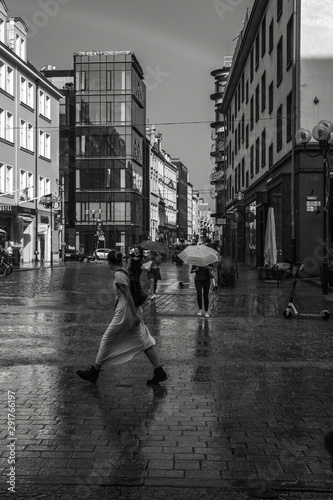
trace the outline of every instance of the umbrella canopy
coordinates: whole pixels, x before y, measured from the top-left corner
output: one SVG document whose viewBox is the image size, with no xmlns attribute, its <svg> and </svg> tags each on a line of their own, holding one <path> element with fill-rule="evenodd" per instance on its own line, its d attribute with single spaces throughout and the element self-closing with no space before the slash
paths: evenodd
<svg viewBox="0 0 333 500">
<path fill-rule="evenodd" d="M 155 241 L 148 240 L 143 242 L 139 245 L 142 249 L 147 250 L 149 250 L 153 252 L 160 253 L 167 253 L 168 250 L 162 243 Z"/>
<path fill-rule="evenodd" d="M 264 264 L 272 268 L 277 262 L 277 258 L 276 235 L 274 210 L 273 207 L 269 207 L 267 220 L 265 237 L 264 256 Z"/>
<path fill-rule="evenodd" d="M 177 256 L 182 259 L 185 264 L 187 264 L 202 267 L 219 261 L 219 257 L 217 252 L 212 248 L 208 247 L 204 245 L 191 245 L 187 247 L 182 251 Z"/>
</svg>

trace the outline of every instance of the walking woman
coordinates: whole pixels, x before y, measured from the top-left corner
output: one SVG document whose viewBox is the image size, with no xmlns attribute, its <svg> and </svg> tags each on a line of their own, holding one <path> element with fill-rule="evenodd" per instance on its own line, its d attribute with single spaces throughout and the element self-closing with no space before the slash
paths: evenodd
<svg viewBox="0 0 333 500">
<path fill-rule="evenodd" d="M 150 283 L 150 289 L 151 293 L 150 300 L 154 300 L 156 297 L 157 284 L 159 280 L 161 280 L 160 268 L 159 268 L 162 262 L 162 256 L 159 254 L 155 252 L 150 252 L 150 256 L 149 260 L 151 260 L 152 264 L 149 271 L 148 272 L 147 276 Z"/>
<path fill-rule="evenodd" d="M 102 338 L 96 360 L 89 370 L 78 370 L 77 375 L 83 379 L 95 383 L 97 380 L 102 366 L 107 363 L 115 365 L 124 363 L 132 359 L 134 356 L 143 351 L 153 366 L 154 372 L 153 378 L 147 381 L 147 385 L 153 385 L 166 380 L 167 376 L 159 361 L 155 348 L 155 342 L 143 320 L 142 306 L 135 307 L 130 289 L 130 278 L 127 271 L 122 269 L 122 262 L 123 255 L 119 252 L 115 250 L 111 250 L 107 257 L 109 268 L 114 279 L 114 287 L 116 290 L 116 297 L 115 314 L 110 324 L 104 333 Z"/>
<path fill-rule="evenodd" d="M 197 316 L 203 316 L 202 304 L 204 304 L 205 313 L 204 314 L 207 319 L 209 316 L 208 310 L 209 308 L 209 293 L 211 280 L 214 276 L 212 266 L 207 266 L 201 267 L 197 266 L 193 266 L 190 273 L 195 273 L 195 284 L 197 295 L 197 302 L 199 309 Z"/>
</svg>

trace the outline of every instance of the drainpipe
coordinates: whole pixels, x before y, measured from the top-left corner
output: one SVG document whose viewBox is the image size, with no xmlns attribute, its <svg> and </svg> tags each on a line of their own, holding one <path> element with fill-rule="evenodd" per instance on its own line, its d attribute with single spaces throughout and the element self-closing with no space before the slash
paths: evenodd
<svg viewBox="0 0 333 500">
<path fill-rule="evenodd" d="M 296 217 L 295 210 L 296 203 L 295 196 L 295 179 L 296 155 L 295 132 L 298 130 L 300 117 L 299 118 L 300 88 L 300 70 L 299 66 L 300 62 L 300 0 L 294 0 L 293 12 L 294 22 L 293 56 L 292 73 L 292 97 L 293 101 L 292 106 L 293 111 L 292 128 L 292 144 L 291 167 L 291 242 L 292 252 L 291 259 L 292 263 L 296 262 L 297 251 L 296 244 L 296 236 L 295 221 Z"/>
<path fill-rule="evenodd" d="M 35 99 L 35 170 L 34 175 L 35 179 L 34 183 L 35 189 L 34 188 L 35 206 L 35 262 L 39 261 L 38 260 L 38 193 L 38 135 L 38 92 L 40 80 L 38 79 L 36 80 Z"/>
</svg>

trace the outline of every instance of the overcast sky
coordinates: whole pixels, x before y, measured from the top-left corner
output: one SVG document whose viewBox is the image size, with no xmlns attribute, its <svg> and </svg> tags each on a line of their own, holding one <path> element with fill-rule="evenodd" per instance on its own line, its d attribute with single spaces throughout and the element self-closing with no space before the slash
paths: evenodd
<svg viewBox="0 0 333 500">
<path fill-rule="evenodd" d="M 214 80 L 209 72 L 223 66 L 223 56 L 232 54 L 237 36 L 242 28 L 247 8 L 251 8 L 254 0 L 23 0 L 5 0 L 10 17 L 21 17 L 29 27 L 28 59 L 38 69 L 50 64 L 60 69 L 71 69 L 73 65 L 73 52 L 91 50 L 133 50 L 143 69 L 147 86 L 147 121 L 152 124 L 162 133 L 162 148 L 173 157 L 180 158 L 189 170 L 191 183 L 207 200 L 213 209 L 215 204 L 209 198 L 210 185 L 209 178 L 213 165 L 210 160 L 211 140 L 210 122 L 214 121 L 214 104 L 209 97 L 214 91 Z"/>
</svg>

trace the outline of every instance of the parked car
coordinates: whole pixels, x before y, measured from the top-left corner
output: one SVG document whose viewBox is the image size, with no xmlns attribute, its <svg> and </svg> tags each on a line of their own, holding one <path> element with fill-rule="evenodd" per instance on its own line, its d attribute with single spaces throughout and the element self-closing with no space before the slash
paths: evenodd
<svg viewBox="0 0 333 500">
<path fill-rule="evenodd" d="M 111 250 L 107 248 L 98 248 L 94 253 L 95 257 L 99 260 L 106 260 L 108 254 Z"/>
<path fill-rule="evenodd" d="M 89 258 L 84 254 L 75 249 L 65 249 L 64 254 L 64 261 L 71 261 L 88 262 Z"/>
</svg>

